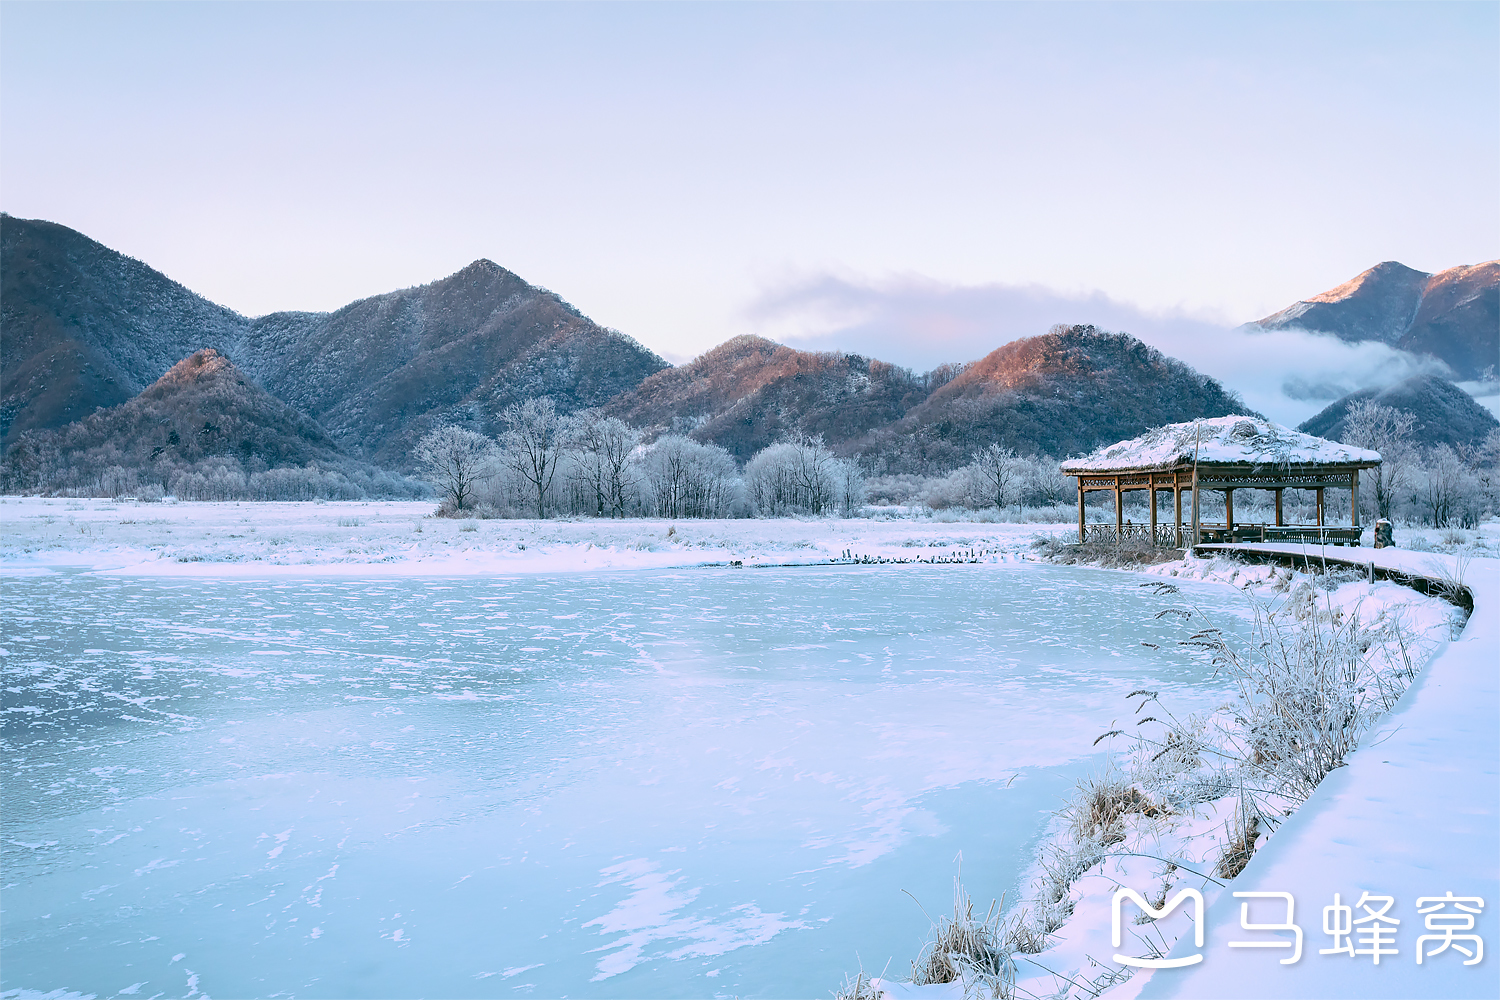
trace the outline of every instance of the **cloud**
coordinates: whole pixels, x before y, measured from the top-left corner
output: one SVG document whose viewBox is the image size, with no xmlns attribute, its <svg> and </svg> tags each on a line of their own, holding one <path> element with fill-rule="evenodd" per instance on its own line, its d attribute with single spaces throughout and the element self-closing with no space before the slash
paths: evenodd
<svg viewBox="0 0 1500 1000">
<path fill-rule="evenodd" d="M 1295 426 L 1341 395 L 1359 388 L 1389 384 L 1422 371 L 1449 374 L 1440 361 L 1415 356 L 1376 342 L 1350 344 L 1333 337 L 1300 330 L 1262 331 L 1235 324 L 1224 317 L 1182 309 L 1151 311 L 1113 298 L 1101 292 L 1068 293 L 1036 285 L 950 285 L 915 276 L 875 281 L 815 274 L 765 292 L 744 311 L 756 333 L 803 349 L 849 351 L 925 371 L 943 362 L 974 360 L 1015 339 L 1045 333 L 1054 323 L 1091 324 L 1106 330 L 1126 332 L 1212 376 L 1243 395 L 1248 405 L 1279 422 Z"/>
</svg>

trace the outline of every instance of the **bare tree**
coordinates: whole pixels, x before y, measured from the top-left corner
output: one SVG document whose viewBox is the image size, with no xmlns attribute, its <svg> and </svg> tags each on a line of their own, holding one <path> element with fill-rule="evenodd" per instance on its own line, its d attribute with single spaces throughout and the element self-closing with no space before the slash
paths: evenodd
<svg viewBox="0 0 1500 1000">
<path fill-rule="evenodd" d="M 494 443 L 485 436 L 466 429 L 450 425 L 431 431 L 418 442 L 414 456 L 418 464 L 426 473 L 428 479 L 443 499 L 443 504 L 458 512 L 472 506 L 477 485 L 492 476 L 497 453 Z"/>
<path fill-rule="evenodd" d="M 503 459 L 507 466 L 528 483 L 535 492 L 538 519 L 546 516 L 546 495 L 552 484 L 568 442 L 569 421 L 557 412 L 554 402 L 545 396 L 510 405 L 502 414 L 509 428 L 501 437 Z"/>
<path fill-rule="evenodd" d="M 820 515 L 836 509 L 851 492 L 846 461 L 836 458 L 823 444 L 821 438 L 800 438 L 771 445 L 758 453 L 747 463 L 745 473 L 753 504 L 761 515 L 774 516 L 798 513 Z"/>
<path fill-rule="evenodd" d="M 854 457 L 836 461 L 836 501 L 844 517 L 854 517 L 866 501 L 867 492 L 864 474 L 859 462 Z"/>
<path fill-rule="evenodd" d="M 972 464 L 975 486 L 982 496 L 986 506 L 992 505 L 999 511 L 1018 496 L 1020 484 L 1020 463 L 1013 451 L 992 442 L 976 454 Z"/>
<path fill-rule="evenodd" d="M 1342 439 L 1344 443 L 1377 451 L 1381 454 L 1383 464 L 1362 473 L 1378 518 L 1390 519 L 1392 503 L 1398 492 L 1410 485 L 1417 457 L 1413 437 L 1414 414 L 1367 400 L 1352 403 L 1346 414 Z"/>
<path fill-rule="evenodd" d="M 641 439 L 641 432 L 616 418 L 604 416 L 595 409 L 577 415 L 573 437 L 574 457 L 573 474 L 581 491 L 589 497 L 594 507 L 596 516 L 624 517 L 637 480 L 633 471 L 631 456 Z"/>
<path fill-rule="evenodd" d="M 681 435 L 667 435 L 655 442 L 644 456 L 643 465 L 651 504 L 658 516 L 711 518 L 728 516 L 740 494 L 741 487 L 737 468 L 731 455 L 719 446 L 699 443 Z"/>
<path fill-rule="evenodd" d="M 1471 471 L 1448 445 L 1440 445 L 1429 451 L 1425 464 L 1425 482 L 1420 497 L 1422 504 L 1426 507 L 1434 527 L 1470 527 L 1477 522 L 1481 500 L 1476 479 Z"/>
</svg>

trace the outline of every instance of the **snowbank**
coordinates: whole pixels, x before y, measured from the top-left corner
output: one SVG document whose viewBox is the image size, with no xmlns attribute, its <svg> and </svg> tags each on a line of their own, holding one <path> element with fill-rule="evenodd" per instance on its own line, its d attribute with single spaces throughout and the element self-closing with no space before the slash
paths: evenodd
<svg viewBox="0 0 1500 1000">
<path fill-rule="evenodd" d="M 1074 843 L 1065 818 L 1059 816 L 1043 840 L 1043 856 L 1023 882 L 1023 895 L 1047 896 L 1035 887 L 1048 881 L 1059 887 L 1057 911 L 1066 915 L 1038 954 L 1015 956 L 1015 997 L 1375 997 L 1499 995 L 1493 963 L 1464 968 L 1465 956 L 1452 950 L 1415 966 L 1413 945 L 1424 929 L 1414 901 L 1420 896 L 1477 895 L 1490 907 L 1475 930 L 1495 948 L 1497 825 L 1497 669 L 1496 602 L 1500 597 L 1500 562 L 1487 558 L 1468 565 L 1465 579 L 1475 596 L 1476 610 L 1460 640 L 1447 642 L 1453 608 L 1392 583 L 1348 579 L 1317 602 L 1368 621 L 1399 614 L 1417 659 L 1432 659 L 1387 715 L 1291 817 L 1260 827 L 1249 863 L 1231 883 L 1214 869 L 1241 825 L 1237 790 L 1164 816 L 1124 815 L 1120 843 L 1110 849 Z M 1121 884 L 1136 889 L 1158 904 L 1184 887 L 1201 890 L 1208 905 L 1203 963 L 1182 969 L 1130 971 L 1112 960 L 1116 950 L 1140 955 L 1143 940 L 1155 940 L 1162 953 L 1181 958 L 1199 952 L 1184 907 L 1149 926 L 1127 921 L 1123 948 L 1111 944 L 1112 895 Z M 1354 904 L 1364 891 L 1395 896 L 1404 949 L 1381 965 L 1316 953 L 1332 941 L 1322 933 L 1322 910 L 1338 891 L 1344 904 Z M 1229 948 L 1228 941 L 1270 936 L 1241 929 L 1238 891 L 1292 892 L 1304 938 L 1302 958 L 1292 967 L 1277 964 L 1287 952 Z M 1152 566 L 1147 575 L 1216 580 L 1265 597 L 1307 585 L 1305 573 L 1211 557 Z M 1389 568 L 1440 579 L 1465 569 L 1455 557 L 1390 550 L 1329 551 L 1328 562 L 1363 569 L 1373 560 Z M 874 994 L 890 1000 L 946 1000 L 964 995 L 963 983 L 926 986 L 875 980 Z M 1302 546 L 1237 546 L 1304 554 Z M 1277 919 L 1260 908 L 1278 903 L 1257 903 L 1251 921 Z M 1126 727 L 1141 715 L 1122 711 Z M 1053 874 L 1072 865 L 1075 875 Z"/>
<path fill-rule="evenodd" d="M 1419 896 L 1480 896 L 1485 904 L 1474 929 L 1489 951 L 1500 946 L 1496 909 L 1500 907 L 1500 592 L 1500 560 L 1480 557 L 1463 568 L 1459 557 L 1384 549 L 1327 555 L 1329 561 L 1380 567 L 1439 579 L 1460 574 L 1474 597 L 1474 611 L 1463 633 L 1432 660 L 1385 719 L 1252 859 L 1231 887 L 1233 891 L 1290 891 L 1296 900 L 1295 920 L 1305 933 L 1303 955 L 1296 964 L 1280 966 L 1281 952 L 1227 948 L 1227 941 L 1269 937 L 1240 929 L 1240 903 L 1227 889 L 1207 894 L 1204 959 L 1199 965 L 1139 975 L 1110 996 L 1175 997 L 1209 1000 L 1236 997 L 1492 997 L 1500 995 L 1500 961 L 1488 953 L 1480 964 L 1464 967 L 1467 957 L 1453 949 L 1415 963 L 1417 936 L 1432 933 L 1416 910 Z M 1370 956 L 1320 955 L 1334 940 L 1323 932 L 1324 910 L 1338 893 L 1344 905 L 1353 905 L 1365 893 L 1395 898 L 1388 915 L 1398 919 L 1394 955 L 1376 965 Z M 1240 549 L 1302 553 L 1302 546 L 1266 545 L 1235 546 Z M 1170 952 L 1174 958 L 1195 953 L 1187 937 Z M 1276 919 L 1258 914 L 1251 921 Z"/>
</svg>

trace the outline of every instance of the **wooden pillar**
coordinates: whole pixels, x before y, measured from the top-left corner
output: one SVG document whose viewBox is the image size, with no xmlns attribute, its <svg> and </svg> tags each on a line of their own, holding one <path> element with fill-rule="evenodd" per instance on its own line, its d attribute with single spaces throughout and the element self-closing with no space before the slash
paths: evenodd
<svg viewBox="0 0 1500 1000">
<path fill-rule="evenodd" d="M 1114 477 L 1114 491 L 1116 511 L 1116 541 L 1118 542 L 1122 539 L 1123 533 L 1123 495 L 1119 475 Z"/>
<path fill-rule="evenodd" d="M 1077 479 L 1077 499 L 1079 543 L 1084 543 L 1085 539 L 1085 493 L 1083 481 L 1081 474 Z"/>
<path fill-rule="evenodd" d="M 1149 484 L 1148 491 L 1150 495 L 1149 509 L 1150 513 L 1150 521 L 1151 543 L 1154 548 L 1156 544 L 1157 520 L 1157 494 L 1154 473 L 1148 476 Z"/>
<path fill-rule="evenodd" d="M 1232 496 L 1233 492 L 1233 488 L 1227 488 L 1224 490 L 1225 496 L 1225 508 L 1227 539 L 1225 540 L 1232 542 L 1234 525 Z"/>
<path fill-rule="evenodd" d="M 1324 505 L 1324 488 L 1320 486 L 1316 490 L 1316 524 L 1321 527 L 1325 524 Z"/>
<path fill-rule="evenodd" d="M 1182 530 L 1183 526 L 1182 505 L 1182 491 L 1178 473 L 1174 471 L 1173 478 L 1173 484 L 1175 515 L 1175 539 L 1176 547 L 1181 548 L 1183 544 Z"/>
<path fill-rule="evenodd" d="M 1355 470 L 1351 475 L 1351 525 L 1356 528 L 1360 526 L 1359 487 L 1359 471 Z"/>
<path fill-rule="evenodd" d="M 1275 523 L 1278 527 L 1283 525 L 1283 488 L 1275 488 Z"/>
<path fill-rule="evenodd" d="M 1199 491 L 1197 470 L 1195 465 L 1192 475 L 1191 490 L 1191 532 L 1192 544 L 1196 546 L 1201 543 L 1200 516 L 1200 491 Z"/>
</svg>

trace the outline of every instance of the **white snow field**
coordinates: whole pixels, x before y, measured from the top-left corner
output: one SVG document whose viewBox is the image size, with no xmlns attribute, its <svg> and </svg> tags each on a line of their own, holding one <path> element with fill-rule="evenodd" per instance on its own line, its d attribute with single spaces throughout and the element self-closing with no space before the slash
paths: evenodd
<svg viewBox="0 0 1500 1000">
<path fill-rule="evenodd" d="M 1074 525 L 979 523 L 903 519 L 579 520 L 459 520 L 434 518 L 432 502 L 150 503 L 5 497 L 0 500 L 0 563 L 13 573 L 41 567 L 72 566 L 137 575 L 228 576 L 314 575 L 455 576 L 694 566 L 741 560 L 747 565 L 821 563 L 844 553 L 891 559 L 928 558 L 981 549 L 1022 554 L 1036 535 L 1077 533 Z"/>
<path fill-rule="evenodd" d="M 0 511 L 43 511 L 31 522 L 4 521 L 4 961 L 0 991 L 16 998 L 69 990 L 84 996 L 824 996 L 856 965 L 901 967 L 919 946 L 931 913 L 945 907 L 961 853 L 965 880 L 1000 891 L 1019 882 L 1051 813 L 1100 758 L 1091 743 L 1129 690 L 1146 682 L 1199 709 L 1223 698 L 1225 687 L 1192 657 L 1152 655 L 1138 643 L 1162 630 L 1133 575 L 1026 563 L 544 571 L 525 556 L 575 525 L 423 524 L 426 553 L 493 538 L 489 569 L 405 574 L 383 566 L 304 563 L 297 567 L 178 561 L 174 555 L 270 534 L 309 558 L 391 546 L 369 522 L 391 516 L 404 544 L 416 511 L 361 513 L 362 542 L 313 543 L 356 515 L 311 505 L 284 511 L 317 526 L 278 525 L 275 509 L 229 505 L 9 504 Z M 1019 542 L 1035 529 L 994 525 L 753 522 L 678 526 L 674 537 L 742 531 L 744 557 L 855 548 L 909 555 L 916 539 L 981 548 L 1009 531 Z M 1248 629 L 1243 600 L 1229 588 L 1191 583 L 1195 600 Z M 538 539 L 507 564 L 502 526 Z M 614 529 L 635 537 L 670 529 L 636 523 Z M 703 562 L 687 547 L 653 554 Z"/>
</svg>

